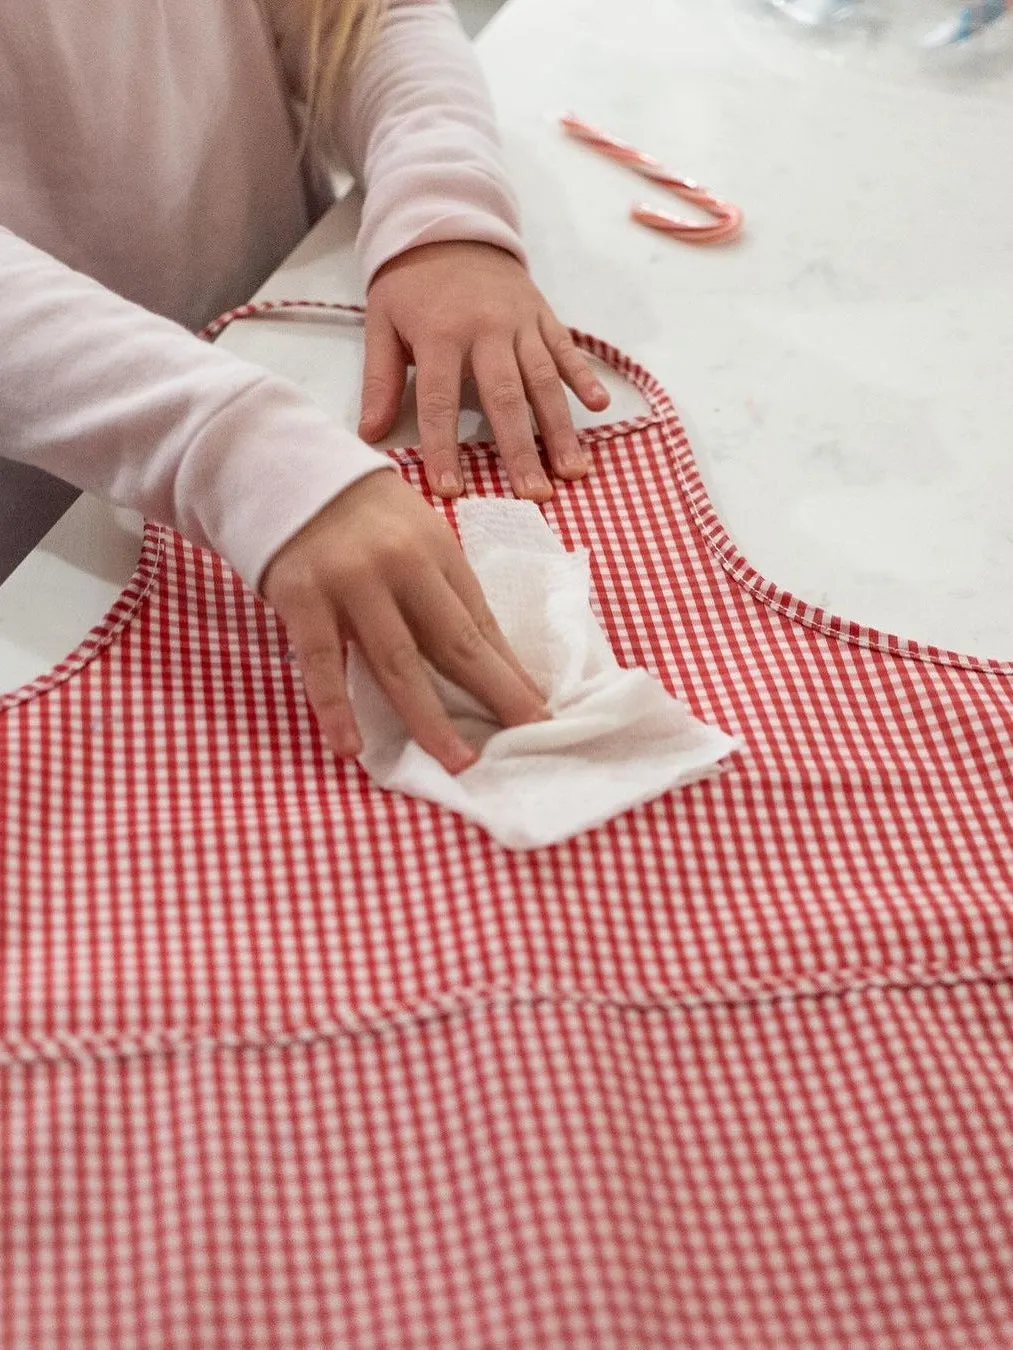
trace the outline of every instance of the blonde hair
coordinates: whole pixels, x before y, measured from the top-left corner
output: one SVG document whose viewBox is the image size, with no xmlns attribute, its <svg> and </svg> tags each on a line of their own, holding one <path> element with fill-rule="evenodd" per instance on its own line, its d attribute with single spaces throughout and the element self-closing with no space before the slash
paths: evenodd
<svg viewBox="0 0 1013 1350">
<path fill-rule="evenodd" d="M 306 135 L 309 140 L 322 130 L 324 120 L 333 102 L 337 87 L 346 68 L 362 59 L 379 27 L 388 0 L 298 0 L 304 12 L 304 25 L 308 46 L 307 112 Z"/>
</svg>

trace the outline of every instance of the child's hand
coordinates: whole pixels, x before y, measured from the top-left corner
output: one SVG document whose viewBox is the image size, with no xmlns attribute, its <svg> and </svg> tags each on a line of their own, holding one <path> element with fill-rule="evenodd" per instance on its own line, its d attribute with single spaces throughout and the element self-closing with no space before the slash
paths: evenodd
<svg viewBox="0 0 1013 1350">
<path fill-rule="evenodd" d="M 422 657 L 478 700 L 508 727 L 548 717 L 544 698 L 514 656 L 486 604 L 479 585 L 447 523 L 394 472 L 380 470 L 348 487 L 278 552 L 263 575 L 262 591 L 284 622 L 303 675 L 306 691 L 328 743 L 340 756 L 355 756 L 363 747 L 345 691 L 344 646 L 354 639 L 416 741 L 454 774 L 475 761 L 477 753 L 458 735 L 431 682 Z"/>
<path fill-rule="evenodd" d="M 587 408 L 600 412 L 610 398 L 520 263 L 509 253 L 487 244 L 452 242 L 419 246 L 389 261 L 376 275 L 369 289 L 366 320 L 366 354 L 360 435 L 371 442 L 385 437 L 398 417 L 410 362 L 417 367 L 418 418 L 427 477 L 433 491 L 444 497 L 457 496 L 463 487 L 458 456 L 458 423 L 462 379 L 472 374 L 517 496 L 542 501 L 554 491 L 540 461 L 531 426 L 529 404 L 543 438 L 552 470 L 562 478 L 580 478 L 590 469 L 590 459 L 578 443 L 563 388 L 564 381 Z"/>
</svg>

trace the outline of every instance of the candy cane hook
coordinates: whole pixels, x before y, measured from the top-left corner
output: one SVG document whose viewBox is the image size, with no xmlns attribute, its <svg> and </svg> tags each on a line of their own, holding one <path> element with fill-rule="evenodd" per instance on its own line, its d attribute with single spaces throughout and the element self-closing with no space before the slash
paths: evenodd
<svg viewBox="0 0 1013 1350">
<path fill-rule="evenodd" d="M 743 212 L 735 205 L 722 201 L 696 182 L 674 175 L 656 159 L 633 146 L 594 128 L 569 113 L 561 119 L 562 128 L 571 136 L 610 158 L 629 167 L 632 171 L 700 207 L 716 219 L 714 224 L 702 224 L 658 210 L 645 203 L 636 204 L 631 211 L 632 218 L 641 224 L 687 242 L 703 244 L 729 240 L 740 234 L 744 219 Z"/>
</svg>

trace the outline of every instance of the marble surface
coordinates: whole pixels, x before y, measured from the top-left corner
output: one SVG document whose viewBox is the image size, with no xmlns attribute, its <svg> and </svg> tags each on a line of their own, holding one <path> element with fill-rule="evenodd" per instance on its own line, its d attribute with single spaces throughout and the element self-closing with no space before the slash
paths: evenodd
<svg viewBox="0 0 1013 1350">
<path fill-rule="evenodd" d="M 1013 315 L 1013 174 L 1013 74 L 1001 50 L 960 62 L 928 63 L 913 54 L 913 8 L 897 0 L 895 29 L 871 44 L 806 41 L 763 19 L 749 0 L 627 0 L 620 24 L 609 0 L 510 0 L 478 40 L 524 210 L 533 267 L 562 316 L 628 350 L 666 381 L 686 421 L 706 482 L 730 534 L 761 572 L 804 598 L 860 623 L 979 656 L 1013 659 L 1013 453 Z M 0 686 L 13 687 L 59 660 L 115 598 L 136 554 L 137 522 L 83 498 L 0 590 Z M 645 148 L 745 207 L 748 233 L 736 246 L 704 250 L 673 243 L 628 222 L 628 205 L 643 198 L 669 205 L 665 196 L 561 136 L 556 118 L 567 109 Z M 231 330 L 224 343 L 293 377 L 338 416 L 355 418 L 361 338 L 352 326 L 257 324 Z M 350 254 L 356 207 L 353 198 L 335 208 L 264 292 L 346 299 L 358 293 Z M 413 439 L 408 418 L 394 439 Z"/>
</svg>

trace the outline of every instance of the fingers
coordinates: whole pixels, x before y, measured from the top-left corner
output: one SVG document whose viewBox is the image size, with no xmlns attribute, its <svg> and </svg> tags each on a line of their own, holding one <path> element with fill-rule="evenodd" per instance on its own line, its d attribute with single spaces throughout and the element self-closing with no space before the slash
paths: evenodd
<svg viewBox="0 0 1013 1350">
<path fill-rule="evenodd" d="M 527 395 L 516 356 L 511 345 L 497 338 L 477 342 L 472 352 L 471 363 L 481 400 L 506 467 L 515 496 L 539 502 L 547 501 L 553 494 L 553 488 L 543 468 L 535 442 L 528 407 Z"/>
<path fill-rule="evenodd" d="M 585 476 L 591 465 L 590 457 L 580 446 L 557 367 L 538 331 L 529 329 L 518 339 L 517 356 L 526 394 L 534 413 L 552 470 L 564 479 L 576 479 Z"/>
<path fill-rule="evenodd" d="M 458 433 L 464 352 L 460 345 L 448 342 L 438 346 L 424 347 L 416 352 L 417 370 L 416 393 L 422 456 L 428 483 L 434 494 L 447 498 L 457 497 L 464 490 L 458 451 Z"/>
<path fill-rule="evenodd" d="M 486 640 L 537 700 L 540 707 L 544 705 L 544 697 L 536 682 L 524 668 L 500 628 L 487 603 L 479 582 L 463 554 L 458 549 L 443 564 L 443 573 L 451 587 L 460 599 L 465 609 Z"/>
<path fill-rule="evenodd" d="M 362 617 L 356 624 L 356 637 L 373 671 L 414 739 L 450 772 L 455 774 L 475 763 L 477 752 L 461 737 L 433 687 L 423 657 L 450 680 L 478 700 L 503 726 L 519 726 L 549 717 L 544 697 L 521 667 L 495 624 L 476 619 L 445 576 L 435 567 L 423 574 L 400 605 L 380 590 L 362 598 Z"/>
<path fill-rule="evenodd" d="M 320 597 L 308 597 L 286 610 L 285 620 L 290 642 L 303 676 L 304 687 L 325 739 L 337 754 L 350 758 L 362 750 L 362 743 L 347 696 L 346 688 L 342 638 L 336 618 L 327 604 Z"/>
<path fill-rule="evenodd" d="M 566 384 L 590 411 L 603 411 L 611 401 L 609 393 L 594 374 L 590 366 L 574 342 L 570 332 L 550 314 L 542 314 L 539 327 L 542 337 L 559 373 Z"/>
<path fill-rule="evenodd" d="M 406 607 L 424 653 L 440 672 L 479 701 L 503 726 L 517 726 L 544 719 L 548 714 L 544 697 L 520 666 L 483 602 L 478 621 L 445 576 L 434 569 L 412 593 Z"/>
<path fill-rule="evenodd" d="M 516 497 L 542 502 L 554 493 L 536 446 L 528 405 L 533 413 L 553 472 L 563 479 L 579 479 L 591 468 L 591 458 L 579 443 L 563 387 L 564 381 L 590 410 L 603 410 L 611 400 L 565 328 L 549 313 L 522 327 L 468 339 L 448 336 L 416 345 L 417 401 L 422 457 L 428 484 L 434 495 L 451 499 L 464 491 L 458 445 L 461 384 L 466 364 L 470 366 Z M 360 434 L 367 440 L 377 441 L 390 431 L 400 411 L 409 359 L 402 340 L 386 315 L 376 309 L 367 314 L 366 354 Z"/>
<path fill-rule="evenodd" d="M 409 732 L 421 747 L 434 757 L 453 775 L 475 763 L 477 753 L 458 733 L 435 691 L 415 639 L 404 618 L 388 592 L 378 590 L 358 598 L 364 609 L 356 625 L 357 639 L 375 676 L 383 687 Z"/>
<path fill-rule="evenodd" d="M 390 432 L 399 415 L 407 377 L 408 360 L 402 343 L 396 331 L 386 316 L 367 307 L 365 330 L 365 360 L 359 433 L 362 438 L 371 442 L 380 440 Z"/>
<path fill-rule="evenodd" d="M 539 456 L 528 407 L 533 411 L 552 471 L 566 480 L 583 477 L 591 468 L 591 456 L 580 446 L 561 380 L 565 382 L 590 410 L 604 410 L 611 398 L 580 353 L 567 330 L 550 316 L 512 336 L 500 335 L 477 339 L 470 351 L 470 364 L 515 496 L 539 502 L 550 499 L 553 489 Z M 430 484 L 438 491 L 436 476 L 450 457 L 449 438 L 439 451 L 423 449 Z M 460 374 L 467 354 L 460 352 L 454 365 L 457 377 L 453 390 L 455 420 L 459 405 Z M 456 444 L 453 449 L 454 492 L 444 491 L 440 495 L 454 495 L 461 490 Z M 448 385 L 444 380 L 441 397 L 434 402 L 437 417 L 446 410 Z M 429 360 L 422 356 L 419 366 L 420 385 Z M 422 418 L 422 400 L 420 392 L 420 423 Z"/>
</svg>

